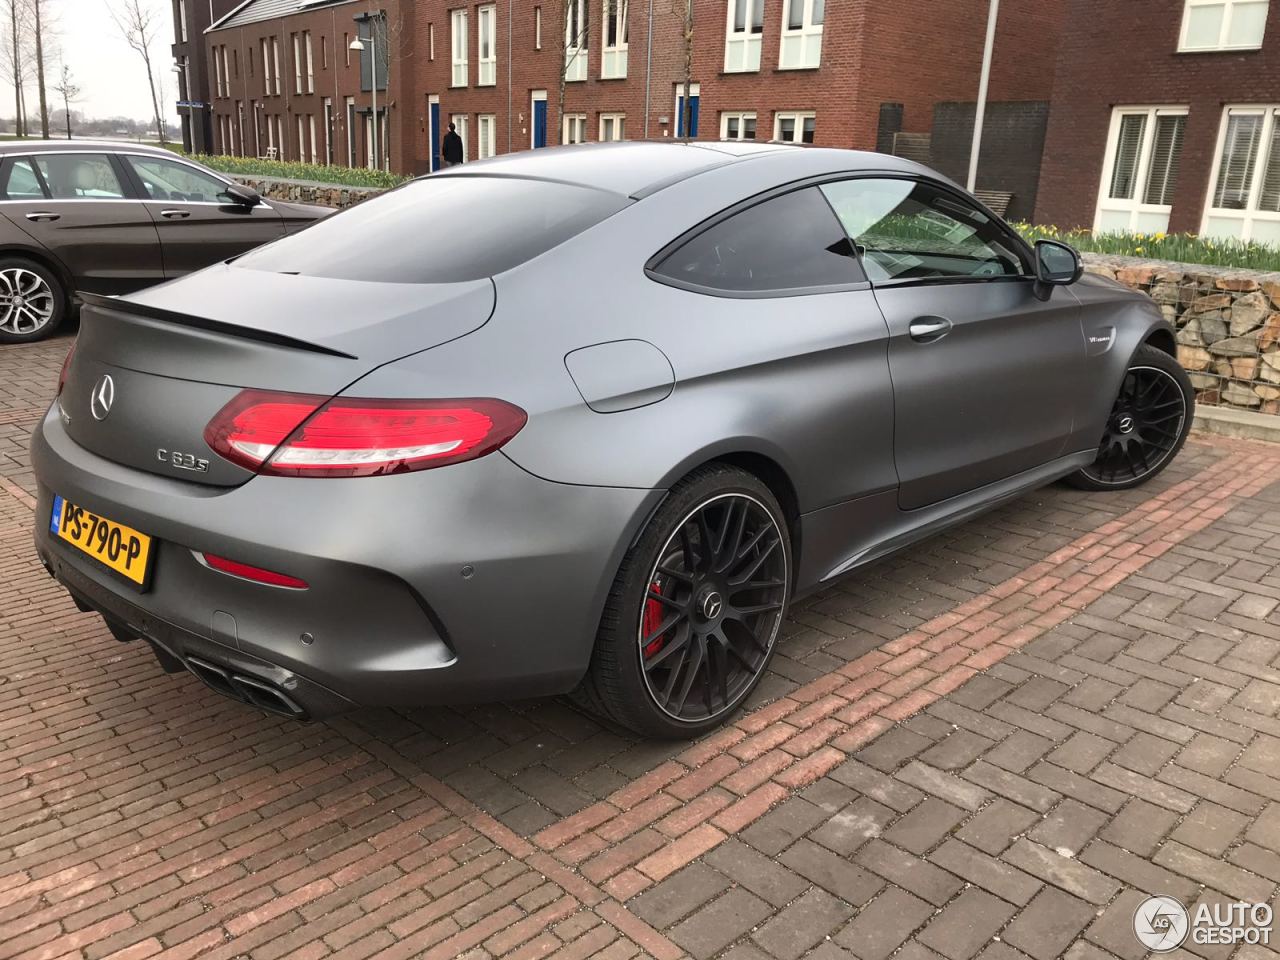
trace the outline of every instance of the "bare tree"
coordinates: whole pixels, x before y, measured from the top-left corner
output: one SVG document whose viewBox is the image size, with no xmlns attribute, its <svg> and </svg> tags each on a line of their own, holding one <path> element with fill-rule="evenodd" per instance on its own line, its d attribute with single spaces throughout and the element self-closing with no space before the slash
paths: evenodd
<svg viewBox="0 0 1280 960">
<path fill-rule="evenodd" d="M 148 0 L 120 0 L 110 8 L 111 16 L 127 43 L 142 58 L 146 70 L 148 86 L 153 103 L 154 119 L 160 143 L 166 143 L 166 126 L 162 118 L 157 80 L 153 70 L 151 48 L 160 28 L 157 12 Z"/>
<path fill-rule="evenodd" d="M 54 85 L 54 89 L 63 99 L 67 139 L 72 140 L 72 120 L 70 106 L 79 96 L 81 91 L 79 86 L 74 83 L 70 68 L 63 62 L 58 82 Z"/>
<path fill-rule="evenodd" d="M 569 74 L 577 63 L 579 58 L 587 56 L 587 45 L 589 25 L 589 0 L 561 0 L 563 19 L 563 26 L 560 39 L 560 62 L 558 104 L 558 115 L 560 126 L 560 137 L 558 142 L 562 144 L 566 143 L 565 104 L 566 87 Z"/>
<path fill-rule="evenodd" d="M 10 42 L 5 45 L 4 56 L 6 71 L 12 78 L 15 101 L 15 134 L 20 137 L 27 135 L 23 97 L 23 92 L 26 79 L 25 44 L 29 20 L 26 0 L 4 0 L 6 13 L 10 22 Z"/>
<path fill-rule="evenodd" d="M 45 46 L 43 22 L 43 10 L 46 0 L 29 0 L 34 17 L 35 64 L 42 137 L 47 140 L 50 135 L 45 70 Z"/>
</svg>

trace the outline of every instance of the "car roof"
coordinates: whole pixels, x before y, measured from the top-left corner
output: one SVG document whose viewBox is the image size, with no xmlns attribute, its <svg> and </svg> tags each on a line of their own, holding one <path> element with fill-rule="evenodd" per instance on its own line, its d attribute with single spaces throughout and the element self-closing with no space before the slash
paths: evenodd
<svg viewBox="0 0 1280 960">
<path fill-rule="evenodd" d="M 886 155 L 841 149 L 804 147 L 773 142 L 707 141 L 682 142 L 643 140 L 552 147 L 509 154 L 441 170 L 431 176 L 494 175 L 565 182 L 639 199 L 687 178 L 715 170 L 724 169 L 758 158 L 769 157 L 772 168 L 795 167 L 799 177 L 811 175 L 828 166 L 833 172 L 863 169 L 939 176 L 934 172 L 912 161 Z"/>
<path fill-rule="evenodd" d="M 20 139 L 18 140 L 0 141 L 0 155 L 79 151 L 129 152 L 171 157 L 175 156 L 174 152 L 161 147 L 129 141 L 78 139 L 54 139 L 50 140 Z"/>
</svg>

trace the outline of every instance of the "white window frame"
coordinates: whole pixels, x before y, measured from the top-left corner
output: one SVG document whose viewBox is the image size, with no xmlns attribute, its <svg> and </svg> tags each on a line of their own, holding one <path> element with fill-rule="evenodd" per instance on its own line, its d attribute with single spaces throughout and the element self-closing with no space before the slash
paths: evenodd
<svg viewBox="0 0 1280 960">
<path fill-rule="evenodd" d="M 542 5 L 535 6 L 535 27 L 534 31 L 535 45 L 535 50 L 541 50 L 543 45 L 542 30 Z"/>
<path fill-rule="evenodd" d="M 1189 116 L 1189 108 L 1185 105 L 1170 106 L 1120 106 L 1113 109 L 1105 150 L 1102 175 L 1098 190 L 1093 229 L 1099 232 L 1104 230 L 1102 222 L 1104 213 L 1123 213 L 1129 216 L 1128 230 L 1135 232 L 1167 232 L 1172 205 L 1147 204 L 1143 201 L 1155 145 L 1157 121 L 1160 116 Z M 1146 120 L 1134 175 L 1134 197 L 1127 199 L 1109 197 L 1114 174 L 1122 122 L 1125 116 L 1146 116 Z"/>
<path fill-rule="evenodd" d="M 307 162 L 305 128 L 305 117 L 301 114 L 296 114 L 298 162 L 303 163 Z"/>
<path fill-rule="evenodd" d="M 186 12 L 186 0 L 178 0 L 177 11 L 179 28 L 180 42 L 184 43 L 188 42 L 188 32 Z"/>
<path fill-rule="evenodd" d="M 306 62 L 306 94 L 314 94 L 314 55 L 313 44 L 311 32 L 308 30 L 303 33 L 304 38 Z"/>
<path fill-rule="evenodd" d="M 496 155 L 496 114 L 478 114 L 477 119 L 477 159 L 482 160 Z"/>
<path fill-rule="evenodd" d="M 317 128 L 314 114 L 308 114 L 308 118 L 310 138 L 310 162 L 314 164 L 320 162 L 317 153 Z"/>
<path fill-rule="evenodd" d="M 601 25 L 602 47 L 601 79 L 620 79 L 627 77 L 628 67 L 628 26 L 629 0 L 601 0 Z M 615 34 L 618 39 L 617 43 L 610 45 L 608 41 L 611 23 L 615 28 Z M 612 17 L 608 11 L 611 3 L 616 4 Z"/>
<path fill-rule="evenodd" d="M 721 113 L 720 138 L 724 140 L 754 142 L 755 136 L 749 140 L 742 135 L 747 120 L 755 122 L 757 137 L 759 132 L 758 121 L 758 115 L 756 111 L 726 111 Z M 732 119 L 738 122 L 739 135 L 734 137 L 729 134 L 729 124 Z"/>
<path fill-rule="evenodd" d="M 428 25 L 428 58 L 430 62 L 435 62 L 435 30 L 434 21 Z"/>
<path fill-rule="evenodd" d="M 779 47 L 779 70 L 802 69 L 813 69 L 819 67 L 821 62 L 821 52 L 824 24 L 813 24 L 813 11 L 815 0 L 783 0 L 781 28 Z M 788 15 L 792 3 L 803 3 L 801 27 L 794 29 L 788 28 Z M 788 51 L 799 49 L 799 56 L 794 62 L 788 63 Z"/>
<path fill-rule="evenodd" d="M 589 63 L 589 37 L 586 31 L 588 19 L 588 7 L 591 0 L 569 0 L 569 7 L 566 11 L 564 28 L 565 36 L 565 60 L 564 69 L 566 82 L 581 82 L 587 79 Z M 574 44 L 577 39 L 582 40 L 580 45 Z"/>
<path fill-rule="evenodd" d="M 760 72 L 763 29 L 763 10 L 764 0 L 728 0 L 726 7 L 727 12 L 724 69 L 725 73 Z M 744 5 L 745 13 L 744 30 L 735 30 L 735 15 L 739 5 Z M 760 14 L 760 30 L 754 29 L 755 11 L 758 7 Z"/>
<path fill-rule="evenodd" d="M 222 98 L 224 88 L 221 57 L 219 47 L 214 47 L 215 89 L 215 95 Z"/>
<path fill-rule="evenodd" d="M 347 164 L 348 168 L 354 168 L 356 155 L 356 124 L 358 116 L 355 111 L 355 98 L 347 95 L 344 102 L 344 122 L 346 127 L 347 141 Z"/>
<path fill-rule="evenodd" d="M 278 96 L 281 95 L 282 89 L 279 42 L 277 38 L 273 36 L 271 40 L 273 68 L 273 93 Z"/>
<path fill-rule="evenodd" d="M 803 137 L 804 121 L 809 118 L 815 120 L 815 141 L 816 139 L 816 111 L 775 111 L 774 118 L 773 141 L 800 144 L 804 143 Z M 782 135 L 782 122 L 787 119 L 795 120 L 795 130 L 799 138 L 792 140 L 783 140 Z"/>
<path fill-rule="evenodd" d="M 451 75 L 451 86 L 457 88 L 468 86 L 469 63 L 468 58 L 468 11 L 464 7 L 450 11 L 450 34 L 452 70 Z"/>
<path fill-rule="evenodd" d="M 561 144 L 587 143 L 587 116 L 583 113 L 565 113 L 562 119 Z M 578 135 L 578 139 L 571 139 L 571 126 Z"/>
<path fill-rule="evenodd" d="M 1260 224 L 1274 225 L 1275 237 L 1267 237 L 1261 242 L 1280 243 L 1280 212 L 1262 211 L 1257 209 L 1267 172 L 1269 159 L 1280 164 L 1280 149 L 1275 157 L 1268 156 L 1277 129 L 1280 125 L 1280 104 L 1237 104 L 1224 106 L 1222 113 L 1200 232 L 1201 236 L 1253 240 L 1256 226 Z M 1251 177 L 1246 208 L 1238 210 L 1213 207 L 1229 121 L 1233 114 L 1262 115 L 1264 119 L 1259 142 L 1259 151 Z M 1239 221 L 1239 233 L 1214 229 L 1213 220 Z"/>
<path fill-rule="evenodd" d="M 1227 41 L 1232 24 L 1232 19 L 1237 7 L 1243 5 L 1256 5 L 1260 2 L 1266 4 L 1266 0 L 1185 0 L 1179 37 L 1178 52 L 1185 53 L 1217 52 L 1231 50 L 1255 50 L 1261 48 L 1265 35 L 1266 14 L 1270 12 L 1267 4 L 1263 18 L 1264 28 L 1256 43 L 1230 45 Z M 1223 6 L 1223 17 L 1217 44 L 1204 46 L 1188 46 L 1188 37 L 1193 8 L 1210 7 Z"/>
<path fill-rule="evenodd" d="M 621 112 L 602 112 L 599 116 L 599 133 L 598 138 L 599 142 L 610 142 L 626 140 L 625 127 L 626 114 Z"/>
<path fill-rule="evenodd" d="M 291 37 L 295 74 L 294 95 L 300 95 L 304 92 L 303 83 L 303 65 L 300 34 L 294 32 Z"/>
<path fill-rule="evenodd" d="M 461 140 L 462 148 L 462 156 L 464 162 L 469 159 L 468 152 L 468 142 L 469 114 L 451 114 L 450 121 L 455 125 L 455 131 Z"/>
<path fill-rule="evenodd" d="M 477 86 L 496 86 L 497 48 L 497 16 L 496 5 L 488 4 L 479 7 L 477 11 L 478 47 L 478 73 Z M 485 55 L 486 38 L 488 42 L 489 54 Z"/>
</svg>

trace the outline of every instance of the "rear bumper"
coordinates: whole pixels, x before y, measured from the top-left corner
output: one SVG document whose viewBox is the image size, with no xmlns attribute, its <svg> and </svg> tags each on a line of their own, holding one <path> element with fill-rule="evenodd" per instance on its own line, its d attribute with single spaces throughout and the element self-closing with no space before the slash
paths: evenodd
<svg viewBox="0 0 1280 960">
<path fill-rule="evenodd" d="M 416 706 L 556 694 L 572 688 L 586 669 L 605 596 L 626 548 L 661 496 L 660 491 L 563 485 L 532 477 L 500 453 L 470 463 L 390 477 L 318 480 L 258 477 L 237 488 L 221 489 L 173 480 L 120 466 L 83 449 L 68 437 L 56 412 L 50 411 L 33 436 L 32 457 L 39 484 L 35 544 L 42 561 L 80 602 L 147 640 L 206 681 L 217 680 L 202 664 L 228 675 L 221 691 L 255 703 L 254 682 L 267 685 L 308 717 L 323 717 L 353 706 Z M 150 590 L 138 592 L 49 532 L 53 494 L 157 538 Z M 287 590 L 244 581 L 204 567 L 192 551 L 208 552 L 304 579 L 308 590 Z"/>
</svg>

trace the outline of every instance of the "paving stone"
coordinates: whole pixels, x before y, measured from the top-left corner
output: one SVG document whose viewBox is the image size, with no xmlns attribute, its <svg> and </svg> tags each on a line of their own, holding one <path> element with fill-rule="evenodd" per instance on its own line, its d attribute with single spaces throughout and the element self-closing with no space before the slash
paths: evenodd
<svg viewBox="0 0 1280 960">
<path fill-rule="evenodd" d="M 976 785 L 917 761 L 913 761 L 897 773 L 896 778 L 925 792 L 954 805 L 969 810 L 978 810 L 991 795 L 988 791 Z"/>
<path fill-rule="evenodd" d="M 1174 840 L 1213 856 L 1221 856 L 1250 822 L 1247 816 L 1206 801 L 1201 801 L 1193 811 L 1184 818 L 1170 836 Z"/>
<path fill-rule="evenodd" d="M 637 897 L 629 906 L 632 911 L 657 928 L 664 929 L 671 926 L 727 889 L 732 884 L 725 876 L 703 863 L 696 862 L 671 875 Z"/>
<path fill-rule="evenodd" d="M 781 857 L 780 862 L 791 870 L 827 891 L 854 905 L 860 905 L 868 901 L 877 894 L 884 884 L 876 874 L 867 872 L 845 858 L 836 855 L 806 838 L 791 846 Z"/>
<path fill-rule="evenodd" d="M 958 840 L 948 841 L 930 854 L 928 860 L 967 881 L 1018 905 L 1025 905 L 1043 886 L 1042 882 L 1005 862 L 990 856 Z"/>
<path fill-rule="evenodd" d="M 1069 850 L 1073 854 L 1083 848 L 1109 820 L 1107 815 L 1071 798 L 1065 798 L 1047 814 L 1028 835 L 1030 839 L 1044 846 L 1059 852 Z"/>
<path fill-rule="evenodd" d="M 962 893 L 944 908 L 919 934 L 919 941 L 951 960 L 969 960 L 984 948 L 1015 912 L 1014 907 L 991 895 L 975 888 L 970 888 Z"/>
<path fill-rule="evenodd" d="M 872 901 L 860 910 L 853 920 L 834 937 L 835 941 L 862 960 L 885 960 L 918 928 L 933 914 L 935 907 L 891 884 Z"/>
<path fill-rule="evenodd" d="M 951 771 L 966 766 L 994 745 L 995 741 L 967 730 L 957 729 L 918 756 L 925 763 L 940 770 Z"/>
<path fill-rule="evenodd" d="M 1176 842 L 1170 841 L 1162 845 L 1153 860 L 1162 866 L 1247 902 L 1265 902 L 1276 885 L 1271 882 Z"/>
<path fill-rule="evenodd" d="M 897 815 L 895 811 L 867 797 L 862 797 L 838 812 L 824 824 L 816 828 L 810 835 L 812 839 L 838 854 L 848 856 L 869 839 L 881 835 L 886 827 Z"/>
<path fill-rule="evenodd" d="M 746 934 L 772 914 L 772 908 L 764 901 L 743 889 L 735 888 L 703 907 L 669 931 L 670 938 L 699 960 L 706 960 L 720 952 L 728 945 Z"/>
<path fill-rule="evenodd" d="M 1021 773 L 1031 766 L 1054 747 L 1054 742 L 1048 739 L 1024 730 L 1019 730 L 996 746 L 985 755 L 985 760 L 996 766 L 1015 773 Z"/>
<path fill-rule="evenodd" d="M 934 741 L 904 728 L 897 727 L 877 738 L 872 744 L 855 754 L 858 760 L 884 772 L 891 772 L 924 750 L 934 745 Z"/>
<path fill-rule="evenodd" d="M 1111 757 L 1111 762 L 1128 769 L 1152 777 L 1180 750 L 1180 744 L 1168 741 L 1144 732 L 1139 732 L 1114 752 Z"/>
<path fill-rule="evenodd" d="M 1135 797 L 1128 801 L 1123 808 L 1099 834 L 1104 839 L 1124 849 L 1145 857 L 1152 855 L 1159 845 L 1178 821 L 1178 814 Z"/>
<path fill-rule="evenodd" d="M 1138 906 L 1149 896 L 1144 892 L 1126 888 L 1110 904 L 1105 907 L 1087 929 L 1085 935 L 1087 939 L 1112 955 L 1128 960 L 1140 960 L 1147 955 L 1147 951 L 1134 934 L 1134 916 Z"/>
<path fill-rule="evenodd" d="M 795 960 L 828 936 L 855 912 L 849 905 L 821 890 L 811 890 L 792 903 L 759 928 L 752 936 L 753 940 L 771 956 L 783 960 Z"/>
<path fill-rule="evenodd" d="M 962 882 L 953 875 L 932 865 L 881 840 L 871 840 L 854 856 L 857 862 L 880 876 L 931 903 L 940 906 L 963 887 Z"/>
<path fill-rule="evenodd" d="M 1280 803 L 1271 803 L 1254 821 L 1246 832 L 1246 837 L 1253 842 L 1270 850 L 1280 853 Z"/>
<path fill-rule="evenodd" d="M 908 810 L 923 799 L 921 791 L 861 763 L 851 759 L 833 770 L 828 776 L 899 812 Z"/>
<path fill-rule="evenodd" d="M 704 856 L 705 863 L 715 868 L 726 882 L 736 883 L 777 907 L 782 906 L 799 896 L 809 886 L 796 873 L 782 866 L 773 858 L 765 856 L 741 841 L 731 838 Z"/>
<path fill-rule="evenodd" d="M 1094 909 L 1087 903 L 1052 887 L 1046 887 L 1009 925 L 1002 934 L 1003 940 L 1036 960 L 1056 960 L 1094 917 Z"/>
<path fill-rule="evenodd" d="M 1067 741 L 1048 755 L 1048 761 L 1081 774 L 1087 774 L 1106 758 L 1116 746 L 1114 742 L 1089 733 L 1077 731 L 1071 735 Z"/>
<path fill-rule="evenodd" d="M 937 845 L 940 841 L 968 816 L 967 812 L 933 797 L 929 797 L 901 818 L 882 834 L 886 839 L 911 852 L 920 855 Z"/>
<path fill-rule="evenodd" d="M 980 759 L 961 773 L 964 778 L 981 785 L 985 788 L 1020 805 L 1034 809 L 1043 813 L 1053 807 L 1061 796 L 1055 791 L 1019 775 L 1005 771 Z"/>
<path fill-rule="evenodd" d="M 1015 839 L 1039 821 L 1040 814 L 1002 798 L 996 798 L 975 815 L 956 832 L 957 837 L 969 844 L 991 855 L 997 855 L 1004 851 Z"/>
<path fill-rule="evenodd" d="M 827 814 L 821 808 L 797 797 L 785 801 L 744 830 L 741 835 L 744 841 L 766 855 L 775 856 L 796 839 L 828 819 Z"/>
<path fill-rule="evenodd" d="M 1026 872 L 1091 903 L 1103 904 L 1110 900 L 1121 887 L 1112 878 L 1076 860 L 1025 839 L 1020 839 L 1004 854 L 1007 860 Z"/>
</svg>

